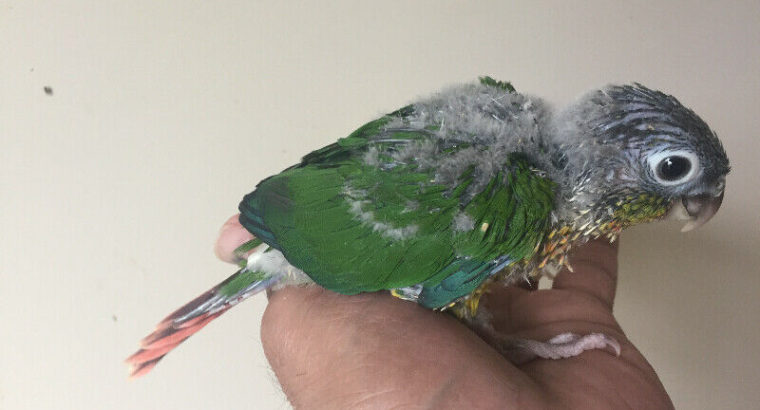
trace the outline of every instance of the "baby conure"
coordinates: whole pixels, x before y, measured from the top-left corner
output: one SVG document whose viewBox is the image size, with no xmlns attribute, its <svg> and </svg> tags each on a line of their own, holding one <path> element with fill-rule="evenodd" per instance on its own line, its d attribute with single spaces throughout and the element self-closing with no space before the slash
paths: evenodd
<svg viewBox="0 0 760 410">
<path fill-rule="evenodd" d="M 239 204 L 239 221 L 255 238 L 238 248 L 241 270 L 168 316 L 142 342 L 140 350 L 127 359 L 133 377 L 145 374 L 173 348 L 240 301 L 268 288 L 312 284 L 346 295 L 382 291 L 431 309 L 451 311 L 470 325 L 477 326 L 478 299 L 488 285 L 499 282 L 508 284 L 554 273 L 567 264 L 569 248 L 601 236 L 614 240 L 625 227 L 679 213 L 687 218 L 686 231 L 702 225 L 716 213 L 722 201 L 729 162 L 719 139 L 703 120 L 673 97 L 638 84 L 606 87 L 588 93 L 564 109 L 554 110 L 541 99 L 516 92 L 510 84 L 484 76 L 479 82 L 452 87 L 365 124 L 345 138 L 306 155 L 301 162 L 261 181 Z M 619 353 L 618 342 L 604 334 L 562 334 L 546 342 L 517 341 L 528 357 L 558 358 L 576 355 L 587 349 L 602 348 Z"/>
</svg>

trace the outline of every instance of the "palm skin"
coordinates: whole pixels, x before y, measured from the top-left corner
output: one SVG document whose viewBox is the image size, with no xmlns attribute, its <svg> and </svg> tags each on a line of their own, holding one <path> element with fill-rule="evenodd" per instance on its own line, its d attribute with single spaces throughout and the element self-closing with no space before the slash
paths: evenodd
<svg viewBox="0 0 760 410">
<path fill-rule="evenodd" d="M 616 338 L 623 348 L 619 358 L 600 350 L 593 350 L 572 358 L 560 360 L 535 360 L 516 367 L 468 328 L 449 315 L 425 309 L 415 304 L 394 298 L 384 292 L 349 296 L 342 296 L 315 286 L 286 288 L 271 294 L 262 322 L 261 336 L 266 355 L 286 394 L 295 408 L 472 408 L 531 409 L 535 408 L 632 409 L 674 408 L 654 371 L 643 356 L 627 339 L 612 313 L 617 275 L 617 247 L 604 241 L 591 241 L 572 255 L 573 273 L 562 271 L 555 278 L 552 289 L 535 291 L 518 287 L 495 288 L 482 301 L 493 317 L 493 325 L 501 334 L 528 339 L 545 340 L 564 332 L 583 334 L 601 332 Z M 216 250 L 221 260 L 234 261 L 233 250 L 251 237 L 234 216 L 223 226 Z"/>
</svg>

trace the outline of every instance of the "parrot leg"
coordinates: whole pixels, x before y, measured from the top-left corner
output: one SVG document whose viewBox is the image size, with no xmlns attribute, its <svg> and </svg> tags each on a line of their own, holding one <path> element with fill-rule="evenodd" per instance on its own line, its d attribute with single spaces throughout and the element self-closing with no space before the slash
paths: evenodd
<svg viewBox="0 0 760 410">
<path fill-rule="evenodd" d="M 499 337 L 497 348 L 512 364 L 518 365 L 526 363 L 538 358 L 549 359 L 559 359 L 577 356 L 587 350 L 602 349 L 616 356 L 620 356 L 620 344 L 613 338 L 601 333 L 593 333 L 583 336 L 572 333 L 562 333 L 545 342 L 526 339 Z"/>
<path fill-rule="evenodd" d="M 511 362 L 515 365 L 520 365 L 536 359 L 559 359 L 575 357 L 588 350 L 602 349 L 616 356 L 620 356 L 621 350 L 619 342 L 615 339 L 602 333 L 591 333 L 584 336 L 569 332 L 560 334 L 544 342 L 536 340 L 519 338 L 505 335 L 494 328 L 492 324 L 492 315 L 487 309 L 481 308 L 474 317 L 467 318 L 463 321 L 484 340 Z"/>
</svg>

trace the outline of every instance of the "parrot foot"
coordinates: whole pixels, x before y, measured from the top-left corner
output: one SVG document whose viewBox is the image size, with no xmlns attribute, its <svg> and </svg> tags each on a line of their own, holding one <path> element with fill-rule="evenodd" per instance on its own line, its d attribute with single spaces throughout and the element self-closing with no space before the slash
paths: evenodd
<svg viewBox="0 0 760 410">
<path fill-rule="evenodd" d="M 499 341 L 497 348 L 511 363 L 518 365 L 526 363 L 538 358 L 551 359 L 559 359 L 577 356 L 587 350 L 602 349 L 616 356 L 620 356 L 621 348 L 617 340 L 602 333 L 594 333 L 583 336 L 572 333 L 562 333 L 545 342 L 527 339 L 503 338 Z"/>
</svg>

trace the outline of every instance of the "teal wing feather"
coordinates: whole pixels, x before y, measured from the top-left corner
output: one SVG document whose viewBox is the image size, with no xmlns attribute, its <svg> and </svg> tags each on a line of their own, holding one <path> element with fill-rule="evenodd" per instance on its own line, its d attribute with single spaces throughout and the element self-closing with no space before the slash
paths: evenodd
<svg viewBox="0 0 760 410">
<path fill-rule="evenodd" d="M 290 263 L 306 272 L 316 282 L 327 289 L 346 294 L 422 285 L 421 303 L 431 307 L 440 307 L 472 291 L 501 264 L 529 257 L 546 232 L 553 201 L 553 184 L 532 170 L 528 158 L 521 155 L 505 157 L 504 168 L 478 194 L 464 202 L 465 193 L 473 178 L 471 170 L 462 174 L 456 187 L 436 182 L 435 169 L 393 159 L 393 153 L 411 144 L 435 143 L 431 129 L 392 128 L 387 124 L 403 119 L 413 111 L 413 107 L 406 107 L 362 127 L 348 137 L 306 156 L 301 163 L 261 182 L 240 204 L 241 223 L 256 236 L 271 246 L 281 250 Z M 464 212 L 474 221 L 472 229 L 454 229 L 454 218 Z M 448 144 L 442 154 L 457 152 L 460 147 Z"/>
<path fill-rule="evenodd" d="M 498 264 L 491 261 L 482 261 L 460 257 L 436 275 L 437 277 L 428 280 L 422 284 L 419 294 L 416 299 L 419 304 L 429 308 L 440 308 L 448 305 L 459 298 L 471 293 L 487 278 L 491 275 Z M 512 260 L 505 258 L 508 262 Z"/>
</svg>

